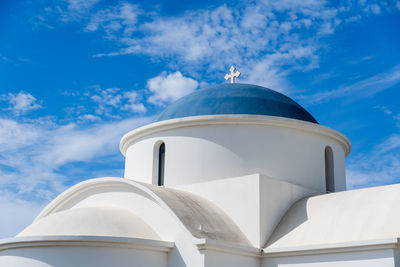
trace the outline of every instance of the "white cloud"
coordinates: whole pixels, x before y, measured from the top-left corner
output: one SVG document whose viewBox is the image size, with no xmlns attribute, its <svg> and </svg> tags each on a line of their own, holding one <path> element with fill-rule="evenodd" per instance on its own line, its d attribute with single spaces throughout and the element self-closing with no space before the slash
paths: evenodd
<svg viewBox="0 0 400 267">
<path fill-rule="evenodd" d="M 35 198 L 44 201 L 51 199 L 66 187 L 65 184 L 69 178 L 76 182 L 77 177 L 67 177 L 69 173 L 74 173 L 74 166 L 60 172 L 61 168 L 67 164 L 92 161 L 119 156 L 118 147 L 120 138 L 127 132 L 152 120 L 148 117 L 126 119 L 116 122 L 100 124 L 95 124 L 89 127 L 80 127 L 74 124 L 58 125 L 53 123 L 41 124 L 34 121 L 27 123 L 21 123 L 14 120 L 6 119 L 0 119 L 0 166 L 0 188 L 12 190 L 18 198 L 27 199 Z M 91 170 L 86 170 L 82 173 L 87 173 Z M 86 179 L 91 177 L 82 177 Z"/>
<path fill-rule="evenodd" d="M 310 69 L 318 66 L 318 57 L 314 55 L 316 48 L 311 45 L 307 45 L 303 47 L 298 47 L 286 52 L 276 52 L 276 53 L 267 55 L 259 59 L 254 65 L 240 69 L 241 71 L 249 74 L 240 81 L 263 85 L 278 91 L 284 92 L 290 87 L 285 78 L 291 70 L 281 68 L 280 66 L 289 65 L 295 62 L 300 62 L 307 58 L 307 63 L 303 66 L 304 70 Z"/>
<path fill-rule="evenodd" d="M 8 58 L 2 54 L 0 52 L 0 62 L 5 63 L 8 61 Z"/>
<path fill-rule="evenodd" d="M 152 94 L 149 98 L 149 102 L 161 106 L 166 104 L 194 91 L 198 87 L 199 83 L 195 80 L 191 78 L 183 76 L 181 72 L 177 71 L 177 72 L 169 74 L 163 72 L 157 76 L 148 80 L 146 85 Z"/>
<path fill-rule="evenodd" d="M 356 22 L 354 21 L 358 21 L 363 18 L 362 17 L 362 16 L 358 14 L 358 15 L 351 16 L 345 19 L 345 22 L 347 23 Z"/>
<path fill-rule="evenodd" d="M 359 0 L 358 3 L 362 6 L 364 6 L 365 5 L 367 0 Z"/>
<path fill-rule="evenodd" d="M 143 103 L 138 103 L 138 93 L 134 91 L 130 91 L 132 92 L 125 92 L 123 96 L 126 100 L 127 98 L 127 103 L 124 105 L 122 107 L 123 110 L 131 110 L 132 112 L 139 113 L 145 113 L 147 109 L 146 108 Z"/>
<path fill-rule="evenodd" d="M 4 153 L 11 150 L 17 149 L 21 147 L 28 146 L 38 138 L 40 137 L 41 133 L 37 130 L 36 126 L 32 124 L 20 123 L 16 121 L 12 120 L 2 119 L 0 117 L 0 152 Z"/>
<path fill-rule="evenodd" d="M 400 134 L 393 134 L 381 143 L 376 146 L 370 151 L 364 154 L 360 154 L 353 158 L 349 163 L 347 169 L 347 184 L 349 189 L 371 186 L 376 186 L 378 185 L 395 183 L 400 181 Z"/>
<path fill-rule="evenodd" d="M 2 218 L 0 221 L 0 238 L 7 238 L 12 237 L 19 233 L 23 229 L 31 223 L 38 214 L 43 207 L 43 204 L 39 204 L 28 201 L 18 199 L 13 196 L 8 192 L 0 190 L 0 211 L 3 213 Z"/>
<path fill-rule="evenodd" d="M 367 5 L 359 6 L 350 1 L 344 2 L 339 6 L 328 1 L 308 0 L 300 1 L 294 0 L 241 2 L 232 7 L 227 4 L 212 9 L 189 11 L 178 16 L 160 16 L 151 12 L 141 11 L 145 20 L 134 20 L 134 27 L 114 23 L 119 10 L 112 6 L 98 12 L 103 15 L 94 15 L 85 29 L 93 31 L 99 29 L 100 22 L 111 27 L 110 31 L 105 30 L 108 37 L 112 34 L 112 39 L 118 42 L 120 49 L 114 51 L 97 53 L 93 57 L 114 56 L 132 54 L 143 54 L 158 60 L 165 60 L 169 62 L 169 68 L 173 69 L 179 66 L 181 70 L 195 77 L 206 74 L 210 79 L 221 78 L 232 63 L 241 70 L 242 76 L 238 81 L 256 82 L 261 85 L 268 86 L 273 85 L 275 90 L 286 91 L 291 87 L 286 81 L 287 75 L 294 71 L 306 71 L 318 67 L 319 56 L 326 48 L 321 38 L 334 34 L 338 27 L 342 27 L 347 23 L 358 20 L 368 15 L 382 13 L 385 7 L 389 6 L 387 2 L 377 1 Z M 263 78 L 255 78 L 254 73 L 262 74 Z M 306 53 L 296 54 L 291 51 L 302 51 Z"/>
<path fill-rule="evenodd" d="M 371 4 L 369 5 L 364 8 L 364 12 L 367 13 L 371 13 L 377 15 L 381 13 L 381 9 L 379 5 L 375 4 Z"/>
<path fill-rule="evenodd" d="M 95 113 L 99 115 L 105 115 L 111 117 L 113 117 L 116 110 L 122 110 L 129 111 L 135 113 L 146 113 L 146 108 L 144 104 L 140 102 L 141 100 L 137 91 L 130 91 L 122 92 L 120 88 L 108 88 L 106 89 L 96 88 L 94 93 L 90 92 L 86 93 L 89 98 L 97 104 L 95 109 Z"/>
<path fill-rule="evenodd" d="M 91 100 L 92 100 L 98 104 L 96 109 L 96 113 L 99 114 L 107 114 L 111 113 L 111 111 L 110 107 L 118 108 L 121 104 L 121 96 L 119 93 L 120 89 L 118 88 L 108 88 L 103 90 L 99 89 L 98 88 L 99 94 L 94 94 L 90 96 Z"/>
<path fill-rule="evenodd" d="M 42 107 L 35 97 L 28 93 L 20 92 L 18 94 L 14 94 L 10 93 L 7 95 L 3 95 L 2 99 L 5 99 L 9 101 L 10 107 L 9 109 L 13 111 L 16 115 L 28 113 L 26 112 L 37 109 L 42 108 Z"/>
<path fill-rule="evenodd" d="M 78 122 L 81 123 L 93 122 L 100 121 L 101 119 L 100 117 L 90 114 L 86 114 L 79 116 L 77 119 Z"/>
<path fill-rule="evenodd" d="M 39 15 L 37 15 L 30 21 L 36 26 L 44 26 L 47 28 L 52 29 L 56 28 L 52 25 L 49 25 L 47 21 L 53 21 L 58 18 L 61 21 L 66 23 L 84 20 L 96 7 L 100 0 L 60 0 L 55 2 L 55 6 L 46 6 Z"/>
<path fill-rule="evenodd" d="M 339 89 L 317 93 L 312 95 L 304 96 L 300 96 L 299 98 L 304 100 L 304 103 L 313 104 L 319 104 L 333 99 L 342 98 L 346 97 L 351 95 L 350 101 L 351 100 L 356 98 L 369 97 L 380 92 L 392 87 L 400 82 L 400 65 L 398 65 L 386 72 L 378 74 L 366 79 L 361 80 L 349 85 L 345 85 L 340 87 Z"/>
<path fill-rule="evenodd" d="M 383 139 L 384 140 L 370 148 L 369 151 L 353 155 L 352 157 L 347 160 L 346 177 L 347 175 L 347 185 L 349 189 L 351 189 L 389 184 L 400 182 L 400 135 L 398 131 Z M 377 105 L 371 108 L 381 111 L 390 118 L 391 118 L 398 129 L 400 129 L 399 119 L 400 121 L 400 115 L 396 114 L 396 111 L 389 108 L 388 106 Z"/>
<path fill-rule="evenodd" d="M 169 69 L 176 69 L 178 65 L 184 72 L 196 77 L 207 74 L 211 79 L 222 77 L 229 66 L 235 64 L 242 72 L 241 80 L 252 82 L 249 76 L 263 65 L 267 72 L 264 79 L 259 79 L 262 85 L 274 84 L 276 90 L 284 91 L 290 87 L 285 80 L 287 75 L 296 70 L 306 71 L 318 67 L 319 56 L 327 49 L 321 38 L 334 34 L 337 28 L 366 16 L 383 13 L 395 8 L 396 2 L 380 1 L 361 1 L 359 5 L 351 1 L 344 1 L 338 6 L 329 1 L 309 0 L 286 0 L 276 1 L 262 0 L 250 2 L 242 2 L 232 5 L 226 4 L 210 9 L 188 11 L 175 16 L 162 16 L 153 10 L 146 10 L 141 6 L 123 1 L 108 2 L 103 5 L 95 5 L 99 0 L 65 0 L 66 5 L 59 5 L 53 8 L 51 13 L 56 13 L 66 22 L 78 21 L 85 24 L 85 31 L 91 32 L 100 31 L 104 32 L 105 38 L 117 42 L 117 49 L 113 51 L 99 51 L 93 57 L 114 56 L 132 54 L 142 54 L 157 60 L 167 60 Z M 313 52 L 305 54 L 298 58 L 290 51 L 304 49 Z M 284 61 L 265 62 L 265 58 L 276 59 L 275 54 L 285 57 Z"/>
<path fill-rule="evenodd" d="M 68 8 L 75 11 L 79 12 L 83 12 L 87 11 L 93 7 L 96 4 L 101 0 L 63 0 L 68 3 Z"/>
<path fill-rule="evenodd" d="M 114 7 L 110 7 L 106 9 L 100 10 L 90 17 L 90 21 L 85 28 L 85 30 L 90 32 L 98 30 L 101 27 L 109 37 L 113 36 L 114 34 L 118 32 L 122 29 L 123 35 L 128 35 L 132 33 L 138 20 L 138 16 L 143 12 L 138 8 L 138 6 L 127 3 L 122 3 Z"/>
<path fill-rule="evenodd" d="M 320 47 L 314 36 L 319 33 L 325 35 L 333 33 L 338 25 L 338 10 L 329 6 L 323 1 L 268 1 L 248 4 L 231 8 L 225 5 L 209 10 L 202 10 L 190 11 L 179 17 L 162 17 L 154 16 L 145 23 L 139 23 L 136 28 L 134 37 L 124 34 L 115 36 L 117 41 L 125 47 L 110 53 L 98 53 L 95 57 L 134 54 L 143 54 L 157 58 L 169 59 L 170 67 L 181 66 L 184 71 L 194 76 L 199 72 L 205 71 L 210 78 L 223 77 L 225 71 L 233 64 L 243 73 L 241 81 L 256 82 L 261 85 L 272 86 L 278 90 L 287 89 L 282 87 L 288 87 L 284 79 L 287 74 L 296 69 L 308 70 L 317 67 L 319 58 L 317 52 Z M 257 79 L 254 73 L 261 74 Z M 281 16 L 279 21 L 276 16 Z M 96 30 L 97 26 L 91 29 Z"/>
<path fill-rule="evenodd" d="M 387 107 L 385 106 L 377 105 L 373 107 L 373 109 L 377 109 L 382 111 L 387 115 L 392 115 L 393 112 Z"/>
</svg>

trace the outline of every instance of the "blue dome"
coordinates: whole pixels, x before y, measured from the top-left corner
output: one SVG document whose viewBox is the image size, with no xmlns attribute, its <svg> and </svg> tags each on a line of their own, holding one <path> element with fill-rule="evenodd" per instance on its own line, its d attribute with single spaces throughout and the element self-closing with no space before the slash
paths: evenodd
<svg viewBox="0 0 400 267">
<path fill-rule="evenodd" d="M 259 86 L 247 84 L 221 84 L 207 87 L 196 91 L 179 99 L 166 108 L 158 117 L 157 121 L 193 116 L 208 115 L 236 114 L 247 115 L 264 115 L 282 117 L 306 121 L 314 123 L 318 123 L 313 116 L 292 99 L 282 94 L 267 88 Z"/>
</svg>

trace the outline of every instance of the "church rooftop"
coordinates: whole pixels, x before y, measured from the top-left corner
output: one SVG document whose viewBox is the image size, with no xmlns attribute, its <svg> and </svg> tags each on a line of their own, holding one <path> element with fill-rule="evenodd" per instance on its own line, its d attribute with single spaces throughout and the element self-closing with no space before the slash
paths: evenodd
<svg viewBox="0 0 400 267">
<path fill-rule="evenodd" d="M 248 84 L 230 83 L 232 84 L 223 84 L 210 86 L 196 91 L 188 95 L 183 97 L 170 105 L 161 113 L 157 119 L 159 121 L 177 118 L 206 115 L 262 115 L 282 117 L 300 120 L 314 123 L 318 123 L 314 117 L 296 102 L 290 98 L 278 92 L 264 87 Z"/>
</svg>

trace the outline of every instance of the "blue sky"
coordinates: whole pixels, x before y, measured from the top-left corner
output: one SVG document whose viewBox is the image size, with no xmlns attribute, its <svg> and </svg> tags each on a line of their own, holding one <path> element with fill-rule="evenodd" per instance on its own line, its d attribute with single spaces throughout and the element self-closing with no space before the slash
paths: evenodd
<svg viewBox="0 0 400 267">
<path fill-rule="evenodd" d="M 152 121 L 155 115 L 171 102 L 182 96 L 209 84 L 224 83 L 223 76 L 233 64 L 243 73 L 238 82 L 262 85 L 286 94 L 308 109 L 320 123 L 344 133 L 352 143 L 352 151 L 347 160 L 348 188 L 352 189 L 400 182 L 400 1 L 392 0 L 329 1 L 317 0 L 245 1 L 130 1 L 72 0 L 20 1 L 2 0 L 0 5 L 0 209 L 4 214 L 0 222 L 0 237 L 13 236 L 26 226 L 49 201 L 70 186 L 86 179 L 102 176 L 123 176 L 124 159 L 118 149 L 119 139 L 128 131 Z"/>
</svg>

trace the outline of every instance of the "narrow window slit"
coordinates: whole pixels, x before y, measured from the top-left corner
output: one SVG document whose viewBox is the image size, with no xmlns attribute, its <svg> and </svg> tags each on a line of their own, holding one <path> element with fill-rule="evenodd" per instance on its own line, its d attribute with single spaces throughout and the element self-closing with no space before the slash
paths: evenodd
<svg viewBox="0 0 400 267">
<path fill-rule="evenodd" d="M 334 175 L 334 165 L 333 152 L 331 147 L 329 146 L 328 145 L 325 149 L 325 173 L 326 187 L 326 191 L 327 193 L 331 192 L 335 192 Z"/>
<path fill-rule="evenodd" d="M 160 186 L 164 185 L 164 181 L 165 163 L 165 145 L 166 144 L 162 143 L 159 148 L 159 151 L 158 156 L 159 156 L 158 161 L 158 185 Z"/>
</svg>

